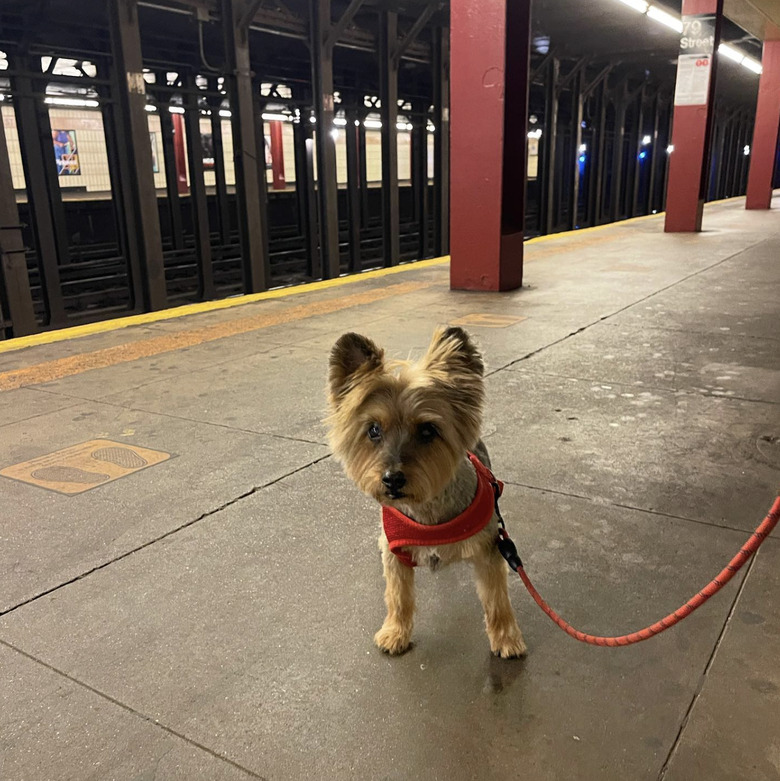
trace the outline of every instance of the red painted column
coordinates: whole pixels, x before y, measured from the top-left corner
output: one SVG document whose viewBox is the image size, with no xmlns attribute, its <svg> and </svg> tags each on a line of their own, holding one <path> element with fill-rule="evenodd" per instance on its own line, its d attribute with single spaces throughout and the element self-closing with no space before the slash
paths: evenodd
<svg viewBox="0 0 780 781">
<path fill-rule="evenodd" d="M 282 128 L 282 122 L 277 120 L 269 121 L 270 135 L 270 142 L 272 165 L 272 173 L 273 181 L 272 188 L 275 190 L 282 190 L 286 187 L 284 163 Z"/>
<path fill-rule="evenodd" d="M 450 0 L 450 221 L 451 285 L 453 289 L 500 291 L 518 288 L 522 285 L 530 38 L 530 0 Z"/>
<path fill-rule="evenodd" d="M 764 42 L 762 60 L 763 69 L 760 80 L 753 139 L 750 151 L 751 157 L 747 188 L 746 209 L 769 209 L 772 193 L 772 184 L 780 126 L 780 40 Z"/>
<path fill-rule="evenodd" d="M 701 230 L 703 209 L 707 182 L 707 175 L 718 48 L 722 20 L 723 0 L 683 0 L 682 11 L 684 28 L 681 41 L 673 117 L 672 152 L 670 156 L 667 188 L 665 232 L 695 232 Z M 708 37 L 707 32 L 712 34 L 711 46 L 682 46 L 686 38 L 700 41 Z M 690 28 L 698 21 L 701 25 L 701 33 L 696 27 Z M 707 84 L 705 71 L 710 72 Z M 707 48 L 711 48 L 712 54 L 705 53 Z"/>
</svg>

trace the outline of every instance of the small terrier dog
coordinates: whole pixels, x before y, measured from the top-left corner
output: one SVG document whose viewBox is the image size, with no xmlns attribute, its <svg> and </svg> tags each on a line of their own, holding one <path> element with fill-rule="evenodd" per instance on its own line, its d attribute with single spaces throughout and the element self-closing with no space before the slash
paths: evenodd
<svg viewBox="0 0 780 781">
<path fill-rule="evenodd" d="M 384 507 L 396 508 L 413 523 L 428 526 L 446 524 L 468 508 L 478 491 L 478 470 L 467 455 L 470 451 L 489 469 L 490 459 L 480 436 L 484 400 L 483 359 L 466 332 L 458 327 L 437 330 L 424 357 L 418 362 L 385 361 L 384 352 L 366 337 L 350 332 L 339 338 L 330 354 L 328 389 L 330 414 L 326 420 L 333 452 L 357 487 Z M 473 564 L 478 594 L 484 609 L 486 629 L 492 653 L 505 659 L 525 655 L 526 647 L 509 599 L 506 564 L 497 547 L 498 523 L 494 512 L 486 526 L 468 539 L 443 545 L 405 547 L 402 553 L 392 551 L 384 532 L 379 541 L 384 572 L 387 617 L 373 639 L 379 648 L 392 655 L 402 654 L 410 647 L 415 606 L 413 565 L 428 565 L 433 570 L 462 559 Z"/>
</svg>

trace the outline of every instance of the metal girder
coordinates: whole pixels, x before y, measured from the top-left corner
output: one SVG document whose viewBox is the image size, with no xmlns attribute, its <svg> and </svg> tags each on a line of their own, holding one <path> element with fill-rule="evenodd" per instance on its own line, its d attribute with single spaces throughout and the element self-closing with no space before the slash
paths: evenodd
<svg viewBox="0 0 780 781">
<path fill-rule="evenodd" d="M 393 57 L 397 66 L 404 54 L 412 43 L 416 40 L 420 33 L 436 11 L 442 7 L 440 0 L 431 0 L 426 7 L 403 38 L 396 45 L 393 53 Z"/>
<path fill-rule="evenodd" d="M 351 0 L 349 5 L 335 24 L 330 23 L 327 28 L 322 31 L 324 36 L 323 43 L 327 46 L 333 47 L 344 33 L 363 4 L 365 0 Z"/>
<path fill-rule="evenodd" d="M 153 176 L 153 167 L 147 117 L 145 86 L 136 0 L 109 0 L 113 60 L 112 71 L 125 76 L 117 79 L 120 112 L 117 119 L 125 125 L 127 146 L 124 151 L 129 157 L 133 175 L 129 183 L 134 217 L 134 229 L 137 236 L 143 306 L 147 311 L 162 309 L 167 305 L 167 297 L 158 208 Z"/>
<path fill-rule="evenodd" d="M 5 337 L 16 337 L 34 333 L 37 329 L 32 300 L 23 239 L 12 181 L 8 150 L 3 122 L 0 120 L 0 322 L 6 314 L 10 319 L 10 328 L 0 325 L 0 333 L 4 332 Z"/>
<path fill-rule="evenodd" d="M 200 114 L 197 90 L 192 74 L 187 75 L 187 84 L 185 122 L 188 143 L 187 148 L 190 188 L 190 194 L 197 258 L 199 286 L 198 294 L 200 299 L 207 300 L 215 298 L 215 292 L 207 199 L 203 166 L 203 155 L 200 132 Z"/>
<path fill-rule="evenodd" d="M 434 141 L 434 252 L 439 256 L 449 254 L 449 218 L 450 176 L 449 159 L 450 155 L 449 86 L 449 28 L 438 28 L 434 31 L 433 50 L 433 67 Z"/>
<path fill-rule="evenodd" d="M 228 72 L 225 81 L 230 100 L 234 147 L 234 162 L 236 181 L 237 209 L 242 250 L 242 261 L 245 292 L 250 293 L 266 290 L 270 282 L 270 273 L 265 202 L 265 158 L 262 137 L 258 138 L 257 116 L 255 93 L 250 63 L 248 29 L 236 26 L 241 14 L 235 0 L 222 0 L 222 15 L 224 20 L 230 20 L 231 24 L 223 24 L 223 31 Z"/>
<path fill-rule="evenodd" d="M 398 65 L 393 55 L 397 40 L 397 13 L 384 11 L 380 15 L 380 33 L 379 60 L 382 131 L 381 155 L 382 161 L 382 214 L 384 261 L 385 266 L 396 266 L 400 260 L 400 216 L 398 176 L 397 127 L 398 105 Z"/>
<path fill-rule="evenodd" d="M 349 254 L 349 268 L 351 273 L 356 273 L 362 269 L 361 251 L 361 206 L 360 191 L 365 185 L 360 176 L 359 143 L 358 131 L 359 117 L 359 110 L 353 98 L 345 109 L 346 127 L 345 125 L 346 143 L 347 187 Z"/>
<path fill-rule="evenodd" d="M 326 279 L 337 278 L 340 273 L 340 261 L 338 227 L 338 194 L 336 172 L 336 154 L 335 141 L 331 133 L 334 127 L 333 46 L 325 42 L 331 26 L 331 0 L 309 0 L 310 20 L 310 38 L 313 92 L 316 126 L 317 167 L 318 171 L 317 184 L 319 204 L 320 253 L 322 261 L 322 276 Z"/>
</svg>

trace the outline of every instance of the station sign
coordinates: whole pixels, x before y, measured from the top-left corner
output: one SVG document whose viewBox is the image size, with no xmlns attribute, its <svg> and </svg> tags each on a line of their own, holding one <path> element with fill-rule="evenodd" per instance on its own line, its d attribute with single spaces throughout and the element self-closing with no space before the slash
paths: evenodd
<svg viewBox="0 0 780 781">
<path fill-rule="evenodd" d="M 716 17 L 712 15 L 686 15 L 681 18 L 683 27 L 679 50 L 674 105 L 685 106 L 698 106 L 707 104 L 709 92 L 715 41 Z"/>
</svg>

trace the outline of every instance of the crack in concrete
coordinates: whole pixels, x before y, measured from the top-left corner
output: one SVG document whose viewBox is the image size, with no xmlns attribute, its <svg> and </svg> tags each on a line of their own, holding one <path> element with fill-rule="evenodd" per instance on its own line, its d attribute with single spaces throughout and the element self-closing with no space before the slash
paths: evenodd
<svg viewBox="0 0 780 781">
<path fill-rule="evenodd" d="M 675 755 L 681 743 L 682 737 L 697 703 L 701 695 L 709 673 L 736 610 L 737 606 L 760 551 L 759 549 L 752 557 L 748 564 L 744 575 L 732 602 L 730 609 L 725 619 L 710 655 L 706 663 L 697 686 L 681 722 L 679 728 L 659 773 L 656 781 L 663 781 L 669 769 Z"/>
<path fill-rule="evenodd" d="M 0 610 L 0 619 L 25 606 L 85 578 L 153 545 L 178 533 L 183 530 L 192 526 L 205 519 L 222 511 L 248 497 L 318 463 L 332 457 L 330 452 L 311 461 L 259 486 L 255 486 L 221 505 L 202 514 L 152 539 L 56 585 L 42 591 L 4 610 Z"/>
<path fill-rule="evenodd" d="M 226 763 L 245 773 L 252 778 L 262 781 L 267 781 L 264 777 L 197 741 L 124 703 L 108 694 L 75 677 L 14 645 L 0 638 L 0 644 L 10 650 L 19 654 L 59 676 L 120 708 L 135 717 L 152 725 L 221 761 Z"/>
</svg>

